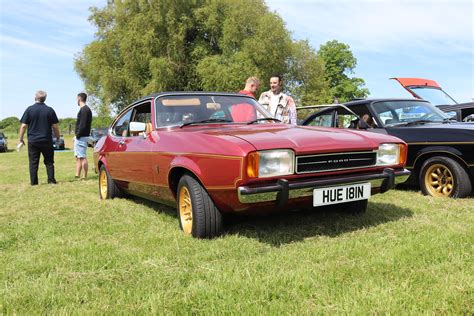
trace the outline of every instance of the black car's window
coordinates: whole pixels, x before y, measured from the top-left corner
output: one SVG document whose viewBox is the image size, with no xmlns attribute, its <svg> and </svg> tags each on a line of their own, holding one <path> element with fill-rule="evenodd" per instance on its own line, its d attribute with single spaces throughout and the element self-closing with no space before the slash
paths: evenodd
<svg viewBox="0 0 474 316">
<path fill-rule="evenodd" d="M 223 123 L 245 123 L 253 121 L 260 118 L 272 117 L 256 100 L 245 96 L 204 95 L 174 95 L 172 96 L 164 96 L 157 98 L 155 103 L 156 123 L 156 127 L 162 127 L 187 124 L 187 123 L 209 121 L 208 123 L 218 122 Z M 261 121 L 260 124 L 268 124 L 273 121 Z"/>
<path fill-rule="evenodd" d="M 112 129 L 112 133 L 113 135 L 126 137 L 129 136 L 129 126 L 132 113 L 132 109 L 131 109 L 126 112 L 117 120 Z"/>
<path fill-rule="evenodd" d="M 5 137 L 3 133 L 0 133 L 0 138 L 4 138 Z"/>
<path fill-rule="evenodd" d="M 449 118 L 446 114 L 428 102 L 408 101 L 400 100 L 402 101 L 391 101 L 375 102 L 372 107 L 380 120 L 385 125 L 400 124 L 412 122 L 421 120 L 431 122 L 440 122 Z"/>
</svg>

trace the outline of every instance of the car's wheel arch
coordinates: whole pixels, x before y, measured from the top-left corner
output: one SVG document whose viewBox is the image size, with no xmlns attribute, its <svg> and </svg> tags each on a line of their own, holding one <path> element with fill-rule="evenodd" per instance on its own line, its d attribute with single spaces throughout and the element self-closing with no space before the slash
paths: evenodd
<svg viewBox="0 0 474 316">
<path fill-rule="evenodd" d="M 426 147 L 419 151 L 416 156 L 413 166 L 413 171 L 415 172 L 415 176 L 418 178 L 419 173 L 424 162 L 429 159 L 433 157 L 446 157 L 450 158 L 454 160 L 462 167 L 468 172 L 469 167 L 468 163 L 463 159 L 463 155 L 460 151 L 455 148 L 446 146 L 437 146 L 435 147 Z"/>
<path fill-rule="evenodd" d="M 177 197 L 178 185 L 181 178 L 184 174 L 189 174 L 192 176 L 205 188 L 202 181 L 198 175 L 198 172 L 197 172 L 186 166 L 178 165 L 176 165 L 171 168 L 168 174 L 168 182 L 169 188 L 175 198 Z"/>
</svg>

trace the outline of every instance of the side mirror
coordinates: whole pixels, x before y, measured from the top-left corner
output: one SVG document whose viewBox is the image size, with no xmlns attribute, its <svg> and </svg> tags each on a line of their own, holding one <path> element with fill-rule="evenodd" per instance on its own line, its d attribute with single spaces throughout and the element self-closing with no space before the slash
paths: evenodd
<svg viewBox="0 0 474 316">
<path fill-rule="evenodd" d="M 145 132 L 146 128 L 146 124 L 141 122 L 130 122 L 129 128 L 130 132 L 131 133 L 137 133 Z"/>
</svg>

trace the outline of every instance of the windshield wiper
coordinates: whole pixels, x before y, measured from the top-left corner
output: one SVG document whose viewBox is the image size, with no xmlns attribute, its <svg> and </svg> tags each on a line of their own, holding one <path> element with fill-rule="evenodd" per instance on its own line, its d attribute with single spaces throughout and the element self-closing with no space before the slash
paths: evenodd
<svg viewBox="0 0 474 316">
<path fill-rule="evenodd" d="M 274 118 L 266 117 L 268 118 L 259 118 L 251 121 L 247 123 L 248 125 L 256 123 L 262 121 L 270 121 L 270 120 L 272 121 L 281 122 L 281 120 Z"/>
<path fill-rule="evenodd" d="M 194 121 L 185 123 L 180 126 L 180 128 L 184 128 L 183 127 L 195 124 L 215 123 L 228 122 L 233 122 L 232 120 L 226 119 L 205 119 L 207 120 L 198 121 Z"/>
</svg>

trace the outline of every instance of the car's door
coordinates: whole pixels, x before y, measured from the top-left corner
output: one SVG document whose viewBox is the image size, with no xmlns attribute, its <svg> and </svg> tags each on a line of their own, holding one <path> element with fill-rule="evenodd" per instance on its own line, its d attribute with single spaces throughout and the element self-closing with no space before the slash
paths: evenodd
<svg viewBox="0 0 474 316">
<path fill-rule="evenodd" d="M 145 126 L 151 122 L 151 101 L 145 101 L 134 106 L 117 120 L 115 125 L 112 127 L 111 138 L 113 145 L 113 149 L 110 153 L 109 164 L 109 171 L 114 179 L 121 181 L 121 186 L 130 191 L 138 195 L 142 194 L 147 195 L 151 194 L 154 185 L 153 178 L 151 152 L 153 141 L 150 131 L 134 132 L 130 130 L 130 123 L 141 123 Z"/>
</svg>

